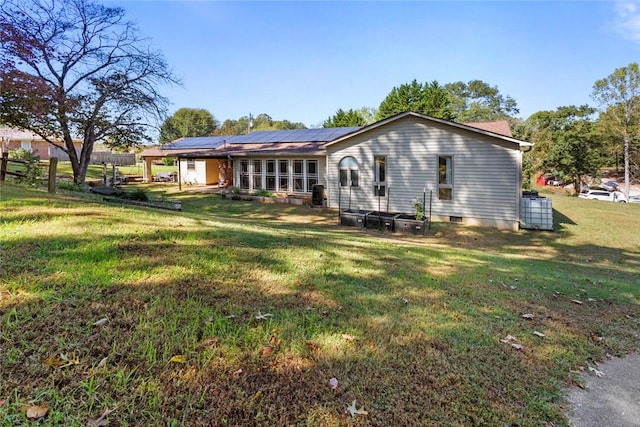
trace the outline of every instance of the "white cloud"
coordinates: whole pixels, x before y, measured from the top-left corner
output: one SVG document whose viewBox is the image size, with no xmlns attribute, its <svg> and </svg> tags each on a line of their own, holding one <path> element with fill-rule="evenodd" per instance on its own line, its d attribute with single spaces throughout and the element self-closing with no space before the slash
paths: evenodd
<svg viewBox="0 0 640 427">
<path fill-rule="evenodd" d="M 636 1 L 617 1 L 615 7 L 615 18 L 614 25 L 616 29 L 623 37 L 640 42 L 640 2 Z"/>
</svg>

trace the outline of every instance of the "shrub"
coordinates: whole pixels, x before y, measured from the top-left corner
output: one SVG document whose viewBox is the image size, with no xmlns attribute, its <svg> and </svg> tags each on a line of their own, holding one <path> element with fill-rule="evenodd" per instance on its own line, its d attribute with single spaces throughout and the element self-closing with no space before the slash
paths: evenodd
<svg viewBox="0 0 640 427">
<path fill-rule="evenodd" d="M 176 159 L 171 157 L 164 157 L 162 160 L 163 165 L 168 166 L 175 166 L 176 162 Z"/>
<path fill-rule="evenodd" d="M 40 159 L 38 156 L 34 156 L 30 151 L 21 148 L 19 149 L 11 150 L 9 153 L 9 157 L 14 160 L 19 160 L 23 162 L 25 168 L 23 177 L 17 177 L 15 181 L 23 182 L 35 187 L 37 184 L 37 180 L 43 175 L 42 168 L 40 164 Z"/>
<path fill-rule="evenodd" d="M 421 200 L 415 199 L 413 203 L 414 208 L 415 212 L 416 220 L 421 221 L 424 219 L 424 206 Z"/>
<path fill-rule="evenodd" d="M 72 181 L 66 180 L 60 180 L 56 183 L 56 187 L 62 190 L 74 192 L 80 192 L 84 191 L 83 188 L 79 185 Z"/>
<path fill-rule="evenodd" d="M 274 197 L 274 194 L 271 192 L 264 189 L 257 189 L 254 194 L 255 196 L 266 197 Z"/>
<path fill-rule="evenodd" d="M 142 188 L 138 188 L 131 191 L 127 191 L 122 193 L 121 198 L 122 198 L 130 200 L 139 201 L 149 201 L 149 197 L 147 191 Z"/>
</svg>

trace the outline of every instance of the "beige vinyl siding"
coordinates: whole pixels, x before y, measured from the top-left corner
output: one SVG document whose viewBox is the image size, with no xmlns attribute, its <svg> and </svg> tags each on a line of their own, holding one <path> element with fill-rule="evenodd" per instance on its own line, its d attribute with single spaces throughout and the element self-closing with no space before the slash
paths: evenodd
<svg viewBox="0 0 640 427">
<path fill-rule="evenodd" d="M 338 163 L 344 156 L 352 156 L 358 161 L 360 169 L 360 187 L 351 189 L 351 208 L 378 210 L 378 201 L 373 192 L 374 168 L 374 155 L 386 155 L 386 177 L 390 212 L 413 212 L 413 199 L 422 200 L 424 188 L 427 194 L 427 210 L 429 205 L 429 192 L 433 193 L 432 214 L 447 220 L 449 216 L 476 218 L 480 223 L 507 222 L 517 222 L 519 218 L 520 160 L 521 153 L 518 148 L 508 142 L 435 123 L 427 123 L 414 117 L 407 117 L 329 146 L 327 151 L 328 171 L 327 177 L 329 206 L 338 208 Z M 438 200 L 438 156 L 453 156 L 453 201 Z M 343 186 L 341 208 L 347 208 L 349 188 Z M 383 197 L 381 205 L 386 210 L 387 198 Z"/>
</svg>

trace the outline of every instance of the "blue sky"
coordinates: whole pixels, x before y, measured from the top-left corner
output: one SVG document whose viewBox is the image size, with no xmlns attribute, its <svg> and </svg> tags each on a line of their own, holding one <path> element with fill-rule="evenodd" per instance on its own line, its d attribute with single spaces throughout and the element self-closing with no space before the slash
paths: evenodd
<svg viewBox="0 0 640 427">
<path fill-rule="evenodd" d="M 172 102 L 171 113 L 181 107 L 206 108 L 220 121 L 265 113 L 278 120 L 286 119 L 313 127 L 319 125 L 339 108 L 377 107 L 393 87 L 416 79 L 421 82 L 436 80 L 442 84 L 458 81 L 483 80 L 516 100 L 523 119 L 539 110 L 548 110 L 564 105 L 591 103 L 590 95 L 594 82 L 611 74 L 615 69 L 638 61 L 640 50 L 640 2 L 552 1 L 483 1 L 447 2 L 417 1 L 298 2 L 194 1 L 103 1 L 106 5 L 124 7 L 128 18 L 137 23 L 142 34 L 152 40 L 153 46 L 162 51 L 176 74 L 184 82 L 182 87 L 166 88 L 162 91 Z"/>
</svg>

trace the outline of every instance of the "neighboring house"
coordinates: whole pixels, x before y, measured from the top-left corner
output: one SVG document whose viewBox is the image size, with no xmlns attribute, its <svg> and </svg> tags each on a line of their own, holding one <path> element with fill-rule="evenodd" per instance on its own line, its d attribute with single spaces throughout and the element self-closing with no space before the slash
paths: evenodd
<svg viewBox="0 0 640 427">
<path fill-rule="evenodd" d="M 0 153 L 22 148 L 30 152 L 42 160 L 46 160 L 55 157 L 62 161 L 68 161 L 69 157 L 63 150 L 50 144 L 37 134 L 27 131 L 11 128 L 0 128 Z M 76 139 L 74 143 L 77 152 L 79 153 L 82 147 L 82 140 Z M 60 145 L 64 145 L 63 141 L 59 139 Z"/>
<path fill-rule="evenodd" d="M 507 121 L 485 123 L 459 124 L 407 111 L 365 127 L 252 132 L 245 136 L 184 138 L 142 154 L 150 168 L 152 158 L 174 156 L 179 159 L 179 179 L 181 183 L 233 185 L 246 192 L 264 189 L 272 192 L 310 194 L 315 184 L 322 184 L 326 190 L 328 207 L 377 210 L 380 205 L 383 210 L 410 213 L 414 211 L 414 201 L 421 201 L 426 193 L 427 214 L 431 208 L 432 218 L 437 221 L 450 221 L 508 229 L 518 229 L 520 217 L 522 150 L 532 145 L 512 138 Z"/>
</svg>

